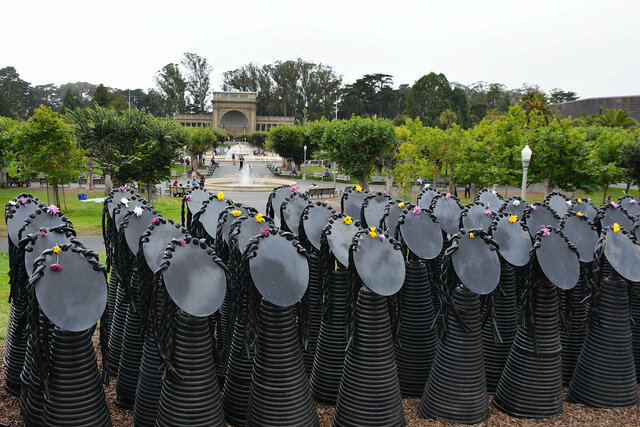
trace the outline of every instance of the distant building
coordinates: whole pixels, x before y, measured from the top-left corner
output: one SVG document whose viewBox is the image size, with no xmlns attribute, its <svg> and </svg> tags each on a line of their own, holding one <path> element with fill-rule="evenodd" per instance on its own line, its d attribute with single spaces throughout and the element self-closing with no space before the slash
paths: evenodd
<svg viewBox="0 0 640 427">
<path fill-rule="evenodd" d="M 582 113 L 589 115 L 597 113 L 600 114 L 603 109 L 627 109 L 631 117 L 640 120 L 640 94 L 633 96 L 603 97 L 580 99 L 563 103 L 553 104 L 557 112 L 559 118 L 566 118 L 570 116 L 574 118 L 580 118 Z"/>
<path fill-rule="evenodd" d="M 213 113 L 201 115 L 190 114 L 184 115 L 174 115 L 174 120 L 186 127 L 214 127 L 223 129 L 235 136 L 244 133 L 256 131 L 267 131 L 276 126 L 283 124 L 295 124 L 295 118 L 282 116 L 256 116 L 257 104 L 257 93 L 253 92 L 213 92 Z"/>
</svg>

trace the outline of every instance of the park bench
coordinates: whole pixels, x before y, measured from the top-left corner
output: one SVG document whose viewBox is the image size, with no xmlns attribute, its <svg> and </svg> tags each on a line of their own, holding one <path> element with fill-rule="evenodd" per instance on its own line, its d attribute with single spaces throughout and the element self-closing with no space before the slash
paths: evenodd
<svg viewBox="0 0 640 427">
<path fill-rule="evenodd" d="M 373 176 L 372 178 L 371 176 L 369 183 L 372 184 L 383 184 L 386 182 L 385 177 L 379 176 Z"/>
<path fill-rule="evenodd" d="M 350 176 L 348 175 L 344 175 L 338 174 L 336 178 L 337 181 L 342 182 L 350 182 L 351 180 Z"/>
<path fill-rule="evenodd" d="M 105 183 L 105 179 L 101 177 L 102 178 L 94 178 L 93 180 L 93 184 L 96 185 L 104 185 Z"/>
<path fill-rule="evenodd" d="M 172 186 L 171 188 L 170 186 L 170 192 L 171 196 L 176 197 L 181 197 L 187 194 L 187 189 L 184 187 L 176 187 Z"/>
<path fill-rule="evenodd" d="M 320 198 L 327 197 L 334 197 L 336 189 L 333 187 L 325 187 L 323 188 L 313 188 L 309 189 L 309 197 L 312 198 L 316 197 Z"/>
</svg>

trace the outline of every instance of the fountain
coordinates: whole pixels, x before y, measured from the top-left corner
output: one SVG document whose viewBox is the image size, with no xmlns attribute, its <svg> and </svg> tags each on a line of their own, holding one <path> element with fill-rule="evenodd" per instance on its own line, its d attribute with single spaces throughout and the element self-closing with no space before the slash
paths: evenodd
<svg viewBox="0 0 640 427">
<path fill-rule="evenodd" d="M 249 145 L 243 142 L 240 142 L 230 147 L 225 156 L 225 160 L 232 161 L 232 156 L 234 153 L 237 161 L 241 155 L 247 160 L 254 160 L 253 150 Z"/>
<path fill-rule="evenodd" d="M 252 176 L 252 166 L 246 163 L 239 173 L 227 175 L 222 178 L 210 178 L 205 181 L 205 189 L 211 192 L 222 191 L 271 191 L 274 187 L 282 185 L 296 185 L 296 181 L 284 179 L 255 177 Z"/>
</svg>

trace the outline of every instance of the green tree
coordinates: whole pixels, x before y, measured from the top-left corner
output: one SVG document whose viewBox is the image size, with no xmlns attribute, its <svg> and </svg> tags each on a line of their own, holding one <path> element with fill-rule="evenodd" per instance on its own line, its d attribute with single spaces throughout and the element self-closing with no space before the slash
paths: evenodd
<svg viewBox="0 0 640 427">
<path fill-rule="evenodd" d="M 439 120 L 440 124 L 444 126 L 445 129 L 448 129 L 450 125 L 456 122 L 457 118 L 457 114 L 451 108 L 447 108 L 440 113 Z"/>
<path fill-rule="evenodd" d="M 372 119 L 355 116 L 348 120 L 334 120 L 328 123 L 325 129 L 322 146 L 327 152 L 329 159 L 340 164 L 342 170 L 357 179 L 362 187 L 368 188 L 368 178 L 373 171 L 376 163 L 381 156 L 393 149 L 396 139 L 395 129 L 391 121 L 384 119 Z"/>
<path fill-rule="evenodd" d="M 596 123 L 601 126 L 608 127 L 614 127 L 626 129 L 638 126 L 638 121 L 631 117 L 630 116 L 627 109 L 608 109 L 604 108 L 601 114 L 594 115 Z"/>
<path fill-rule="evenodd" d="M 13 156 L 12 152 L 17 131 L 19 128 L 19 122 L 7 117 L 0 116 L 0 188 L 4 188 L 7 186 L 6 175 L 6 168 Z"/>
<path fill-rule="evenodd" d="M 68 88 L 65 93 L 62 103 L 62 111 L 60 111 L 64 113 L 68 110 L 72 111 L 80 107 L 80 103 L 74 95 L 70 88 Z"/>
<path fill-rule="evenodd" d="M 545 124 L 549 124 L 556 116 L 556 114 L 547 95 L 537 90 L 533 90 L 524 95 L 520 104 L 527 116 L 527 123 L 529 123 L 531 116 L 538 116 L 542 118 Z"/>
<path fill-rule="evenodd" d="M 99 84 L 96 88 L 93 94 L 93 102 L 99 106 L 104 107 L 108 107 L 110 99 L 109 98 L 109 93 L 107 89 L 103 84 Z"/>
<path fill-rule="evenodd" d="M 202 155 L 206 150 L 215 148 L 218 144 L 218 137 L 212 128 L 204 127 L 197 127 L 195 128 L 186 128 L 187 136 L 187 149 L 191 155 L 192 160 L 198 159 L 196 164 L 195 160 L 194 164 L 203 166 L 202 161 Z"/>
<path fill-rule="evenodd" d="M 439 122 L 440 114 L 447 108 L 451 109 L 456 113 L 458 122 L 462 126 L 467 128 L 470 124 L 470 113 L 466 95 L 463 89 L 459 87 L 452 89 L 447 79 L 444 74 L 435 74 L 433 72 L 420 78 L 411 88 L 408 93 L 405 110 L 405 114 L 414 118 L 419 118 L 421 122 L 428 126 L 440 126 Z"/>
<path fill-rule="evenodd" d="M 189 94 L 190 104 L 190 110 L 196 114 L 203 114 L 209 111 L 210 87 L 210 75 L 213 69 L 209 64 L 206 58 L 202 58 L 198 54 L 186 52 L 182 61 L 182 65 L 187 69 L 186 78 L 186 89 Z"/>
<path fill-rule="evenodd" d="M 158 87 L 159 91 L 165 99 L 170 107 L 169 109 L 170 113 L 185 114 L 186 112 L 186 97 L 187 83 L 180 69 L 178 64 L 171 63 L 164 66 L 161 70 L 156 73 L 155 80 Z"/>
<path fill-rule="evenodd" d="M 21 127 L 16 138 L 16 150 L 21 159 L 23 167 L 21 174 L 26 178 L 35 177 L 39 172 L 47 175 L 48 182 L 52 184 L 54 195 L 54 203 L 60 207 L 58 186 L 70 181 L 77 175 L 84 162 L 84 153 L 78 146 L 71 126 L 65 123 L 63 118 L 46 106 L 41 106 L 34 111 L 34 115 Z"/>
<path fill-rule="evenodd" d="M 626 179 L 628 183 L 636 185 L 640 187 L 640 135 L 637 130 L 629 135 L 630 139 L 622 146 L 620 156 L 620 166 L 626 169 Z M 640 198 L 640 189 L 637 197 Z"/>
<path fill-rule="evenodd" d="M 603 189 L 603 204 L 605 201 L 609 185 L 624 181 L 626 177 L 626 171 L 620 164 L 623 146 L 630 138 L 629 132 L 623 129 L 615 128 L 611 129 L 607 128 L 599 128 L 599 134 L 592 144 L 590 153 L 591 167 L 590 169 L 593 173 L 595 187 L 596 186 Z"/>
<path fill-rule="evenodd" d="M 556 88 L 552 89 L 549 96 L 552 102 L 557 103 L 562 103 L 572 101 L 579 99 L 576 92 L 570 91 L 564 91 L 560 89 Z"/>
<path fill-rule="evenodd" d="M 3 107 L 3 110 L 8 110 L 12 113 L 3 115 L 20 119 L 26 119 L 28 112 L 28 96 L 30 87 L 29 83 L 21 79 L 19 74 L 14 67 L 9 66 L 0 69 L 0 92 L 10 107 Z"/>
<path fill-rule="evenodd" d="M 282 125 L 271 129 L 269 137 L 268 146 L 286 160 L 294 163 L 298 168 L 303 161 L 304 157 L 304 140 L 301 127 L 292 125 Z M 310 152 L 307 152 L 307 155 L 310 159 Z"/>
<path fill-rule="evenodd" d="M 264 148 L 265 143 L 269 136 L 269 132 L 263 131 L 256 131 L 254 132 L 241 134 L 238 136 L 241 140 L 244 139 L 250 144 L 259 148 Z"/>
</svg>

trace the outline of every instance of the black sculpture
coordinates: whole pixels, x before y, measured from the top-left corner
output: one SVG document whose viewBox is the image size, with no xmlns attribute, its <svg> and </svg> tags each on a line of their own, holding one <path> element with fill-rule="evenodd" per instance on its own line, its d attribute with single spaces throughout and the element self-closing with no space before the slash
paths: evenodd
<svg viewBox="0 0 640 427">
<path fill-rule="evenodd" d="M 364 228 L 373 227 L 379 227 L 385 212 L 385 206 L 393 199 L 385 193 L 379 192 L 368 194 L 365 198 L 362 204 L 359 218 Z"/>
<path fill-rule="evenodd" d="M 341 202 L 341 213 L 346 216 L 359 220 L 360 220 L 361 209 L 365 199 L 369 194 L 369 192 L 358 185 L 347 189 L 342 193 Z"/>
<path fill-rule="evenodd" d="M 500 194 L 493 190 L 489 190 L 488 188 L 484 188 L 475 195 L 474 202 L 479 203 L 483 205 L 488 209 L 494 212 L 494 213 L 498 213 L 502 207 L 505 203 L 504 198 Z"/>
<path fill-rule="evenodd" d="M 202 208 L 204 201 L 209 199 L 211 195 L 209 192 L 201 188 L 196 187 L 192 189 L 183 197 L 181 207 L 181 224 L 190 230 L 193 215 L 198 212 Z"/>
</svg>

